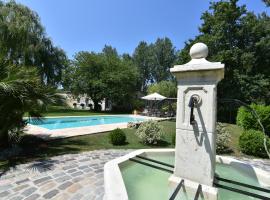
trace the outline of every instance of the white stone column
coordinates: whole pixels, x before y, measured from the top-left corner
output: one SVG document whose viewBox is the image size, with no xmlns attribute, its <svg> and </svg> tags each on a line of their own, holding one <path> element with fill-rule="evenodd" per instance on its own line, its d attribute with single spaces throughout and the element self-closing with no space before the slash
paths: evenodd
<svg viewBox="0 0 270 200">
<path fill-rule="evenodd" d="M 202 191 L 204 195 L 205 199 L 217 199 L 217 189 L 213 187 L 213 183 L 215 168 L 216 144 L 216 135 L 215 130 L 216 126 L 216 88 L 218 83 L 224 76 L 224 65 L 219 62 L 210 62 L 205 59 L 208 54 L 208 47 L 202 43 L 196 43 L 190 50 L 191 61 L 186 64 L 174 66 L 171 71 L 176 77 L 178 84 L 177 105 L 176 128 L 176 138 L 175 165 L 174 174 L 170 177 L 169 181 L 172 188 L 183 179 L 186 190 L 190 192 L 190 199 L 197 189 L 199 184 L 202 186 Z M 194 107 L 193 112 L 194 120 L 190 119 L 191 111 L 191 106 L 190 101 L 192 97 L 194 101 Z"/>
</svg>

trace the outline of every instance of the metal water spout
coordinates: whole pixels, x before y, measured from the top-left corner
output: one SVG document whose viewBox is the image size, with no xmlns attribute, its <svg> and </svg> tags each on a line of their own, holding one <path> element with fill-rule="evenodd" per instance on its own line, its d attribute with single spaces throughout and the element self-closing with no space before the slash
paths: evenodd
<svg viewBox="0 0 270 200">
<path fill-rule="evenodd" d="M 183 65 L 174 66 L 170 71 L 176 76 L 178 88 L 177 101 L 176 132 L 176 139 L 175 162 L 174 174 L 169 178 L 169 183 L 173 188 L 184 179 L 184 186 L 187 191 L 187 195 L 191 195 L 189 198 L 193 199 L 198 187 L 200 186 L 204 199 L 217 199 L 217 189 L 213 186 L 215 167 L 216 145 L 216 135 L 215 131 L 216 127 L 216 104 L 217 84 L 224 76 L 224 65 L 219 62 L 210 62 L 206 60 L 208 53 L 208 47 L 202 43 L 195 43 L 190 50 L 191 61 Z"/>
</svg>

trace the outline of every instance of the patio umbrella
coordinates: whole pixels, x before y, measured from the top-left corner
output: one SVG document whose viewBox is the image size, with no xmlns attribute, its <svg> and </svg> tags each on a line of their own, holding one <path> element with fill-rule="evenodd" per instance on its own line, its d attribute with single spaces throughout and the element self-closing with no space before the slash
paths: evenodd
<svg viewBox="0 0 270 200">
<path fill-rule="evenodd" d="M 166 99 L 166 97 L 161 95 L 157 93 L 153 93 L 151 94 L 143 97 L 141 98 L 145 100 L 156 101 L 160 101 Z"/>
</svg>

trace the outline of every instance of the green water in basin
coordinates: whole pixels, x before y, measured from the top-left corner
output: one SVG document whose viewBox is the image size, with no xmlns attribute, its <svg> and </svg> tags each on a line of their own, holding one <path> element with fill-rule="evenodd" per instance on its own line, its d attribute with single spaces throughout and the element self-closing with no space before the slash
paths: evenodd
<svg viewBox="0 0 270 200">
<path fill-rule="evenodd" d="M 130 161 L 126 161 L 119 166 L 121 171 L 127 192 L 130 200 L 165 200 L 169 199 L 169 197 L 172 191 L 168 186 L 168 178 L 172 175 L 170 173 L 137 163 Z M 244 172 L 230 165 L 223 164 L 217 163 L 216 168 L 216 175 L 223 178 L 229 179 L 248 184 L 256 186 L 262 187 L 258 182 L 255 174 L 250 173 Z M 257 199 L 252 197 L 251 197 L 223 189 L 219 189 L 219 200 L 244 200 Z M 143 156 L 160 161 L 168 163 L 174 165 L 174 153 L 148 153 Z M 219 182 L 221 184 L 251 192 L 269 197 L 270 197 L 270 194 L 262 192 L 255 191 L 251 189 L 244 188 L 240 186 L 236 186 L 229 183 Z M 178 200 L 183 199 L 183 191 L 180 191 L 176 199 Z M 171 170 L 171 168 L 158 165 L 163 167 Z M 201 197 L 197 199 L 202 199 Z M 143 160 L 141 161 L 148 162 Z"/>
</svg>

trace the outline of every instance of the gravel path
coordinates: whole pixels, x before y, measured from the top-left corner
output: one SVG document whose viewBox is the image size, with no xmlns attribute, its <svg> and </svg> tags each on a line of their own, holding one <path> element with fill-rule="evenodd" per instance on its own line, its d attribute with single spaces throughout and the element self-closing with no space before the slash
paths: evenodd
<svg viewBox="0 0 270 200">
<path fill-rule="evenodd" d="M 86 200 L 101 200 L 104 194 L 103 183 L 103 167 L 106 162 L 115 158 L 126 154 L 131 151 L 125 150 L 98 150 L 96 151 L 86 152 L 78 154 L 71 154 L 53 157 L 44 161 L 27 163 L 19 165 L 15 168 L 11 169 L 0 178 L 0 199 L 11 200 L 19 200 L 23 199 L 28 200 L 45 199 L 70 200 L 68 199 L 77 200 L 81 199 Z"/>
</svg>

